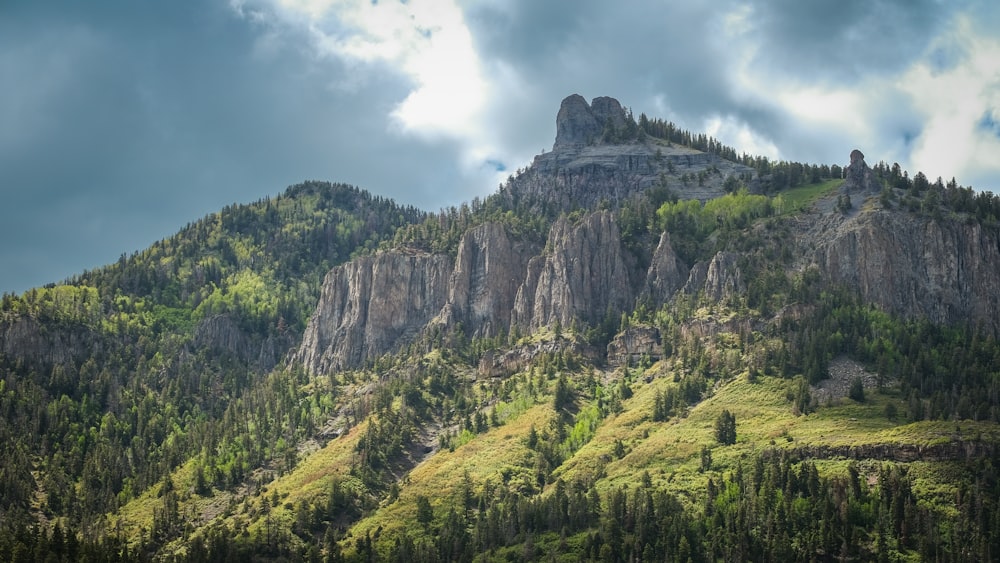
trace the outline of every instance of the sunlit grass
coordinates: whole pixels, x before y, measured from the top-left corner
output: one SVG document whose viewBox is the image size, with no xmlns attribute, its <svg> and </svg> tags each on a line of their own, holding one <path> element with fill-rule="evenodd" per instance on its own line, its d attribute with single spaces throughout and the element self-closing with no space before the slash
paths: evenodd
<svg viewBox="0 0 1000 563">
<path fill-rule="evenodd" d="M 604 492 L 623 486 L 636 487 L 644 471 L 648 472 L 654 485 L 664 487 L 683 499 L 696 500 L 703 491 L 709 477 L 718 478 L 769 448 L 797 449 L 807 459 L 810 451 L 840 452 L 855 447 L 910 445 L 924 447 L 946 442 L 960 436 L 970 439 L 980 435 L 984 440 L 997 440 L 1000 436 L 995 425 L 965 421 L 959 423 L 943 421 L 909 423 L 902 414 L 894 421 L 885 416 L 885 403 L 900 401 L 894 392 L 879 393 L 871 389 L 862 404 L 843 397 L 806 415 L 796 415 L 787 395 L 793 384 L 790 380 L 763 376 L 751 384 L 743 374 L 719 386 L 706 398 L 689 409 L 687 415 L 664 422 L 652 422 L 654 395 L 675 384 L 668 372 L 649 383 L 633 384 L 635 393 L 624 405 L 624 413 L 605 418 L 592 440 L 556 470 L 556 476 L 568 480 L 597 481 L 598 489 Z M 718 445 L 713 424 L 724 408 L 733 413 L 737 421 L 737 443 L 730 446 Z M 933 474 L 921 475 L 919 482 L 923 488 L 945 498 L 953 489 Z M 821 459 L 818 464 L 824 474 L 845 474 L 850 460 L 838 458 Z M 707 471 L 702 468 L 701 454 L 704 447 L 711 450 L 711 466 Z M 613 454 L 618 440 L 625 444 L 625 455 L 619 459 Z M 913 462 L 927 466 L 937 466 L 932 462 Z"/>
<path fill-rule="evenodd" d="M 594 485 L 602 495 L 620 487 L 637 488 L 647 473 L 654 486 L 668 490 L 693 510 L 699 510 L 708 479 L 718 482 L 741 465 L 747 467 L 760 453 L 769 448 L 794 449 L 805 458 L 817 451 L 814 461 L 822 476 L 844 476 L 850 467 L 858 467 L 865 481 L 874 484 L 882 468 L 894 461 L 875 459 L 854 460 L 821 453 L 881 445 L 932 446 L 957 439 L 998 441 L 1000 433 L 994 425 L 967 421 L 907 422 L 897 389 L 868 390 L 864 403 L 844 398 L 828 402 L 807 415 L 796 415 L 788 395 L 796 387 L 792 380 L 762 376 L 751 382 L 744 373 L 715 384 L 699 402 L 665 422 L 652 421 L 655 396 L 684 381 L 681 374 L 676 380 L 670 360 L 657 363 L 643 374 L 633 370 L 632 396 L 622 402 L 622 411 L 602 417 L 587 397 L 578 397 L 577 426 L 568 427 L 569 435 L 579 434 L 562 465 L 556 468 L 544 490 L 539 487 L 536 463 L 539 455 L 527 447 L 527 438 L 533 426 L 540 434 L 559 418 L 548 394 L 503 406 L 502 425 L 454 442 L 454 451 L 444 449 L 430 455 L 399 479 L 398 496 L 386 496 L 351 528 L 341 545 L 348 557 L 352 556 L 356 539 L 371 535 L 380 554 L 387 557 L 396 537 L 407 534 L 416 540 L 429 539 L 451 509 L 459 509 L 463 482 L 479 495 L 487 482 L 527 496 L 550 493 L 555 479 Z M 218 520 L 251 537 L 263 537 L 269 526 L 290 529 L 298 506 L 323 503 L 335 474 L 348 479 L 355 448 L 365 424 L 303 457 L 292 471 L 266 484 L 266 489 L 235 500 L 231 493 L 217 492 L 215 498 L 186 494 L 180 509 L 184 514 L 203 515 L 215 504 L 230 504 Z M 905 464 L 921 497 L 946 506 L 955 496 L 963 467 L 951 462 L 913 461 Z M 122 530 L 140 537 L 151 528 L 153 511 L 162 503 L 155 487 L 121 509 Z M 723 409 L 729 410 L 737 420 L 737 442 L 729 446 L 719 445 L 713 427 Z M 435 514 L 429 532 L 416 521 L 416 498 L 428 497 Z M 190 462 L 173 473 L 175 488 L 191 491 L 194 465 Z M 885 406 L 895 402 L 899 415 L 896 420 L 887 419 Z M 554 535 L 534 538 L 539 546 L 562 540 Z M 607 385 L 613 387 L 626 370 L 616 370 Z M 711 464 L 704 468 L 702 454 L 707 447 L 711 454 Z M 581 540 L 585 535 L 566 538 L 570 544 Z M 583 372 L 572 376 L 582 382 Z M 184 550 L 178 542 L 175 554 Z"/>
<path fill-rule="evenodd" d="M 401 534 L 419 535 L 422 530 L 416 519 L 416 500 L 419 495 L 429 498 L 436 520 L 442 519 L 456 501 L 456 496 L 467 476 L 474 492 L 479 493 L 488 480 L 495 485 L 528 492 L 535 486 L 533 467 L 534 453 L 525 445 L 532 427 L 544 428 L 555 415 L 551 402 L 536 405 L 499 427 L 491 429 L 452 451 L 441 450 L 418 465 L 408 474 L 398 499 L 382 506 L 354 526 L 351 531 L 353 537 L 363 537 L 380 529 L 380 538 L 394 538 Z M 378 547 L 386 553 L 390 546 L 386 544 Z M 352 546 L 346 545 L 349 553 Z"/>
<path fill-rule="evenodd" d="M 808 209 L 814 202 L 820 198 L 832 194 L 843 183 L 843 179 L 832 179 L 822 182 L 800 186 L 783 191 L 775 195 L 775 199 L 780 196 L 780 205 L 777 210 L 779 214 L 783 214 L 796 213 L 800 211 Z"/>
</svg>

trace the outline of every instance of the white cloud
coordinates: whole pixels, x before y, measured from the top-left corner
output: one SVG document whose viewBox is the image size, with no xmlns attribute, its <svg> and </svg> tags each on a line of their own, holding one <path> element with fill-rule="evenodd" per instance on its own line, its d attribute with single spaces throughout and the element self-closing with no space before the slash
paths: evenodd
<svg viewBox="0 0 1000 563">
<path fill-rule="evenodd" d="M 727 64 L 735 98 L 745 107 L 764 107 L 780 117 L 775 144 L 759 143 L 770 136 L 733 117 L 707 120 L 708 131 L 728 143 L 766 154 L 781 147 L 782 158 L 802 159 L 801 153 L 846 151 L 849 147 L 814 148 L 846 141 L 862 148 L 875 160 L 897 161 L 912 174 L 919 170 L 931 177 L 955 175 L 963 184 L 978 178 L 996 178 L 1000 171 L 1000 140 L 995 129 L 983 126 L 984 116 L 1000 115 L 1000 39 L 979 33 L 969 15 L 957 14 L 926 41 L 924 51 L 910 53 L 911 62 L 895 72 L 864 72 L 865 60 L 856 61 L 862 71 L 854 81 L 806 80 L 798 70 L 777 66 L 761 48 L 763 39 L 751 23 L 755 12 L 744 5 L 723 16 L 719 28 L 720 37 L 730 44 L 731 58 Z"/>
<path fill-rule="evenodd" d="M 617 96 L 626 106 L 649 99 L 655 117 L 667 118 L 694 130 L 699 128 L 741 151 L 782 159 L 830 162 L 843 160 L 851 148 L 860 147 L 874 160 L 898 161 L 912 173 L 919 169 L 930 175 L 997 177 L 995 132 L 980 126 L 984 115 L 1000 114 L 997 92 L 1000 46 L 960 16 L 931 27 L 917 27 L 932 33 L 925 42 L 910 42 L 899 47 L 889 65 L 874 52 L 884 45 L 868 35 L 843 47 L 845 52 L 829 53 L 840 44 L 829 38 L 811 41 L 807 32 L 776 19 L 768 8 L 741 2 L 724 9 L 707 23 L 703 49 L 718 49 L 727 56 L 715 59 L 724 93 L 720 92 L 717 109 L 700 108 L 696 114 L 670 111 L 672 98 L 683 96 L 673 85 L 638 76 L 639 94 L 634 81 L 619 77 L 596 94 Z M 474 36 L 467 17 L 476 17 L 458 0 L 379 1 L 361 0 L 230 0 L 235 10 L 261 24 L 263 11 L 283 23 L 266 23 L 257 49 L 264 53 L 296 43 L 293 37 L 278 37 L 292 28 L 303 31 L 314 57 L 336 57 L 349 71 L 329 77 L 334 89 L 358 93 L 373 76 L 387 71 L 406 80 L 409 86 L 391 109 L 382 109 L 389 133 L 411 135 L 429 143 L 457 146 L 457 162 L 467 181 L 487 180 L 488 163 L 502 162 L 511 168 L 525 162 L 550 140 L 528 142 L 511 130 L 526 128 L 511 113 L 554 95 L 551 88 L 564 88 L 555 97 L 593 87 L 602 63 L 643 56 L 637 52 L 588 57 L 575 41 L 579 30 L 571 26 L 560 45 L 578 45 L 525 61 L 521 50 L 493 37 L 491 42 Z M 802 56 L 780 57 L 773 42 L 806 42 Z M 546 70 L 541 85 L 523 83 L 531 62 Z M 501 23 L 516 10 L 505 4 L 493 6 L 488 16 Z M 858 23 L 839 35 L 848 38 L 867 29 Z M 826 55 L 834 68 L 823 70 Z M 479 51 L 499 48 L 501 53 Z"/>
<path fill-rule="evenodd" d="M 961 183 L 991 175 L 995 178 L 1000 172 L 1000 141 L 994 131 L 981 126 L 984 116 L 994 115 L 1000 107 L 1000 42 L 995 38 L 975 35 L 969 20 L 958 18 L 943 40 L 958 43 L 964 56 L 943 70 L 926 58 L 900 77 L 899 87 L 909 94 L 924 118 L 924 126 L 911 155 L 911 164 L 914 170 L 923 170 L 930 178 L 956 176 Z M 1000 186 L 982 186 L 995 191 Z"/>
<path fill-rule="evenodd" d="M 865 107 L 865 96 L 864 92 L 867 88 L 856 89 L 821 87 L 802 87 L 790 86 L 776 94 L 777 101 L 792 117 L 819 131 L 826 127 L 835 127 L 847 130 L 854 135 L 860 137 L 868 135 L 868 125 L 859 109 Z M 874 84 L 869 87 L 878 88 L 884 92 L 884 87 L 878 84 Z"/>
<path fill-rule="evenodd" d="M 334 57 L 349 69 L 346 73 L 329 77 L 331 89 L 345 92 L 359 92 L 371 77 L 387 71 L 402 77 L 409 83 L 409 90 L 385 116 L 388 133 L 412 135 L 431 144 L 446 143 L 454 145 L 458 153 L 457 164 L 475 192 L 491 189 L 505 173 L 496 171 L 498 167 L 508 166 L 515 155 L 501 148 L 493 125 L 502 76 L 508 85 L 516 82 L 514 70 L 496 65 L 488 71 L 477 50 L 463 11 L 455 0 L 372 1 L 368 0 L 265 0 L 271 2 L 271 16 L 286 33 L 292 29 L 304 34 L 316 58 Z M 247 13 L 247 8 L 240 3 L 238 12 Z M 278 39 L 272 36 L 267 41 L 277 43 Z"/>
<path fill-rule="evenodd" d="M 764 156 L 773 159 L 780 158 L 780 151 L 775 144 L 735 116 L 728 115 L 726 116 L 713 116 L 706 120 L 703 127 L 706 134 L 720 140 L 724 144 L 734 147 L 738 152 Z"/>
<path fill-rule="evenodd" d="M 352 65 L 386 66 L 406 77 L 412 83 L 412 90 L 395 108 L 390 116 L 407 132 L 434 140 L 442 137 L 467 141 L 481 138 L 483 112 L 487 101 L 488 83 L 461 8 L 451 0 L 411 0 L 407 2 L 372 2 L 368 0 L 277 0 L 277 15 L 308 27 L 313 45 L 321 56 L 334 56 Z"/>
</svg>

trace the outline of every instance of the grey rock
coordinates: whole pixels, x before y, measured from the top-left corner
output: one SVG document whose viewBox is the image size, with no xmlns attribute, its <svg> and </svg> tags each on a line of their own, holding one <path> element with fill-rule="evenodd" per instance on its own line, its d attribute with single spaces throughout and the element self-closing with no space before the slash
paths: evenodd
<svg viewBox="0 0 1000 563">
<path fill-rule="evenodd" d="M 731 252 L 725 252 L 719 251 L 711 260 L 698 262 L 691 269 L 687 279 L 680 291 L 686 294 L 695 294 L 699 292 L 704 292 L 705 297 L 714 301 L 724 301 L 737 297 L 747 291 L 743 276 L 738 264 L 739 254 Z"/>
<path fill-rule="evenodd" d="M 643 325 L 629 326 L 625 331 L 616 335 L 608 345 L 607 350 L 607 361 L 610 366 L 615 367 L 637 363 L 644 356 L 648 356 L 653 362 L 662 358 L 662 351 L 660 331 L 654 327 Z"/>
<path fill-rule="evenodd" d="M 752 173 L 752 169 L 726 160 L 716 155 L 677 145 L 667 146 L 654 139 L 644 142 L 558 147 L 553 151 L 536 156 L 530 168 L 518 176 L 513 176 L 500 192 L 513 204 L 519 202 L 540 202 L 561 211 L 593 207 L 604 202 L 615 206 L 656 186 L 664 185 L 684 199 L 698 199 L 702 201 L 725 195 L 723 184 L 727 176 Z M 692 178 L 687 183 L 681 182 L 680 177 L 685 174 Z M 695 179 L 699 173 L 704 173 L 704 180 L 700 183 Z"/>
<path fill-rule="evenodd" d="M 489 377 L 504 377 L 517 372 L 529 365 L 538 356 L 544 354 L 552 354 L 563 351 L 599 363 L 602 359 L 602 351 L 595 347 L 565 338 L 533 341 L 513 348 L 504 352 L 488 352 L 481 358 L 478 370 L 481 375 Z"/>
<path fill-rule="evenodd" d="M 844 170 L 845 181 L 841 188 L 841 192 L 848 194 L 860 194 L 869 195 L 878 194 L 881 190 L 881 184 L 875 175 L 873 170 L 867 165 L 864 159 L 864 155 L 859 149 L 854 149 L 850 155 L 850 164 Z"/>
<path fill-rule="evenodd" d="M 686 281 L 681 290 L 683 293 L 692 295 L 704 290 L 709 266 L 709 262 L 703 261 L 699 261 L 694 264 L 690 270 Z"/>
<path fill-rule="evenodd" d="M 743 294 L 746 290 L 741 269 L 738 264 L 739 255 L 732 252 L 723 252 L 719 251 L 709 263 L 706 273 L 704 290 L 706 297 L 714 301 L 725 301 Z"/>
<path fill-rule="evenodd" d="M 413 341 L 446 304 L 448 293 L 448 281 L 454 265 L 448 256 L 418 252 L 393 251 L 359 258 L 332 270 L 325 278 L 319 303 L 309 322 L 300 348 L 294 359 L 318 373 L 361 365 L 365 361 L 396 350 Z"/>
<path fill-rule="evenodd" d="M 544 249 L 537 243 L 520 239 L 499 223 L 485 223 L 463 234 L 454 261 L 448 256 L 400 250 L 357 259 L 328 273 L 320 300 L 295 358 L 316 372 L 355 366 L 397 349 L 437 326 L 451 331 L 460 325 L 469 337 L 491 337 L 508 330 L 529 333 L 554 324 L 595 326 L 608 316 L 632 310 L 639 295 L 655 307 L 670 301 L 679 291 L 723 302 L 744 296 L 747 284 L 738 253 L 722 252 L 689 268 L 677 257 L 667 233 L 662 233 L 645 272 L 639 270 L 635 256 L 624 248 L 613 212 L 596 210 L 571 221 L 565 214 L 552 225 Z M 1000 233 L 971 222 L 935 220 L 897 211 L 867 209 L 849 214 L 816 212 L 798 223 L 798 265 L 816 265 L 827 283 L 850 286 L 865 300 L 900 315 L 925 317 L 935 322 L 966 323 L 1000 335 Z M 610 198 L 620 202 L 649 187 L 668 159 L 689 159 L 689 165 L 715 166 L 715 156 L 675 146 L 655 155 L 653 145 L 638 143 L 618 145 L 583 145 L 577 142 L 590 125 L 585 115 L 616 115 L 621 106 L 608 98 L 589 107 L 581 97 L 570 97 L 561 109 L 559 150 L 537 157 L 531 168 L 505 188 L 508 197 L 535 197 L 561 208 L 585 207 Z M 636 353 L 653 355 L 659 339 L 650 334 L 626 333 L 606 349 L 612 362 L 626 361 Z M 544 349 L 528 347 L 483 357 L 480 368 L 485 375 L 508 373 Z M 879 184 L 860 151 L 855 151 L 846 173 L 846 190 L 874 194 Z M 752 327 L 713 324 L 690 324 L 684 330 L 709 334 L 719 330 L 745 332 Z M 225 345 L 242 346 L 237 336 L 227 337 L 221 326 L 214 339 Z M 781 314 L 801 314 L 787 307 Z M 564 346 L 568 343 L 550 342 L 546 346 Z"/>
<path fill-rule="evenodd" d="M 292 345 L 293 335 L 289 334 L 256 338 L 247 334 L 229 314 L 211 315 L 202 321 L 196 327 L 192 343 L 195 349 L 203 348 L 215 351 L 224 351 L 230 354 L 263 372 L 271 371 L 287 353 Z"/>
<path fill-rule="evenodd" d="M 628 116 L 618 100 L 610 97 L 596 97 L 589 106 L 582 96 L 575 94 L 564 99 L 557 114 L 556 123 L 557 132 L 553 150 L 561 148 L 585 146 L 600 142 L 606 125 L 620 130 L 625 127 Z"/>
<path fill-rule="evenodd" d="M 648 269 L 644 294 L 655 302 L 659 303 L 668 301 L 678 289 L 683 286 L 689 275 L 689 269 L 677 256 L 671 244 L 669 233 L 664 231 L 654 252 Z"/>
<path fill-rule="evenodd" d="M 242 331 L 229 314 L 220 314 L 211 316 L 201 321 L 195 329 L 194 340 L 194 346 L 198 348 L 207 348 L 213 350 L 221 350 L 229 352 L 238 357 L 245 358 L 250 355 L 251 342 L 249 337 Z"/>
<path fill-rule="evenodd" d="M 549 250 L 542 261 L 535 259 L 529 267 L 529 276 L 537 271 L 537 282 L 529 278 L 520 292 L 515 307 L 514 319 L 533 330 L 558 323 L 568 327 L 574 320 L 596 325 L 609 310 L 616 314 L 631 306 L 637 293 L 635 286 L 635 260 L 622 247 L 619 230 L 610 212 L 596 212 L 584 217 L 578 225 L 573 225 L 564 217 L 558 220 L 551 230 L 547 246 Z"/>
<path fill-rule="evenodd" d="M 103 345 L 98 335 L 88 328 L 71 324 L 47 323 L 32 317 L 12 315 L 7 319 L 0 317 L 0 354 L 8 358 L 20 358 L 27 366 L 40 372 L 46 371 L 55 365 L 74 363 L 78 363 L 87 357 L 100 355 Z"/>
<path fill-rule="evenodd" d="M 529 260 L 541 250 L 538 246 L 512 237 L 501 223 L 487 223 L 466 232 L 460 243 L 453 272 L 449 281 L 448 300 L 438 320 L 450 328 L 460 322 L 472 338 L 497 336 L 510 328 L 511 316 L 518 290 L 525 279 Z"/>
<path fill-rule="evenodd" d="M 607 123 L 615 129 L 621 129 L 625 127 L 628 116 L 618 100 L 610 97 L 596 97 L 591 104 L 591 111 L 600 128 L 600 133 L 602 134 Z"/>
<path fill-rule="evenodd" d="M 728 176 L 754 174 L 753 169 L 724 159 L 716 155 L 650 138 L 614 144 L 602 142 L 605 123 L 621 130 L 629 118 L 618 101 L 608 97 L 597 97 L 590 106 L 583 97 L 575 94 L 562 101 L 556 120 L 557 133 L 552 151 L 536 156 L 528 170 L 511 178 L 500 191 L 513 204 L 528 202 L 562 211 L 593 207 L 602 202 L 617 205 L 657 185 L 665 185 L 685 199 L 707 200 L 724 194 L 723 184 Z M 686 174 L 692 179 L 685 183 L 679 179 Z M 700 172 L 704 175 L 702 181 L 694 180 Z"/>
<path fill-rule="evenodd" d="M 557 114 L 556 123 L 557 132 L 554 147 L 574 146 L 591 144 L 599 139 L 602 129 L 602 123 L 598 122 L 586 100 L 577 93 L 564 99 Z"/>
<path fill-rule="evenodd" d="M 828 280 L 855 289 L 864 301 L 876 304 L 890 312 L 909 317 L 925 317 L 933 322 L 964 325 L 981 328 L 994 335 L 1000 334 L 1000 236 L 995 229 L 985 229 L 977 223 L 952 220 L 940 221 L 903 212 L 880 210 L 864 212 L 837 223 L 825 223 L 810 235 L 816 243 L 815 262 Z"/>
</svg>

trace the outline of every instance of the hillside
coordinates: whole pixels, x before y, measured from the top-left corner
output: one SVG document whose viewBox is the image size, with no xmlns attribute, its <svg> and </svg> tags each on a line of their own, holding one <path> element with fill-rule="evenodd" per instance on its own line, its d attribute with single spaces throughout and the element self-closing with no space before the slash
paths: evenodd
<svg viewBox="0 0 1000 563">
<path fill-rule="evenodd" d="M 255 204 L 230 206 L 142 252 L 57 285 L 3 298 L 0 320 L 0 440 L 7 462 L 0 473 L 0 559 L 241 561 L 500 560 L 991 560 L 1000 552 L 1000 489 L 995 468 L 999 444 L 1000 199 L 879 163 L 872 167 L 856 149 L 846 167 L 767 161 L 643 115 L 636 119 L 613 98 L 568 97 L 558 112 L 555 144 L 487 198 L 429 215 L 350 187 L 310 181 Z"/>
</svg>

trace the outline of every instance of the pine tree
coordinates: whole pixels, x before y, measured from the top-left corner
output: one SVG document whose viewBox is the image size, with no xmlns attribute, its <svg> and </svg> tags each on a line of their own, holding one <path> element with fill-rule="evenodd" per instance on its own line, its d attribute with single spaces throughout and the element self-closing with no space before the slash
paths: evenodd
<svg viewBox="0 0 1000 563">
<path fill-rule="evenodd" d="M 715 422 L 715 435 L 718 442 L 723 445 L 730 445 L 735 444 L 737 435 L 736 430 L 736 421 L 735 417 L 728 409 L 724 409 L 717 418 Z"/>
</svg>

